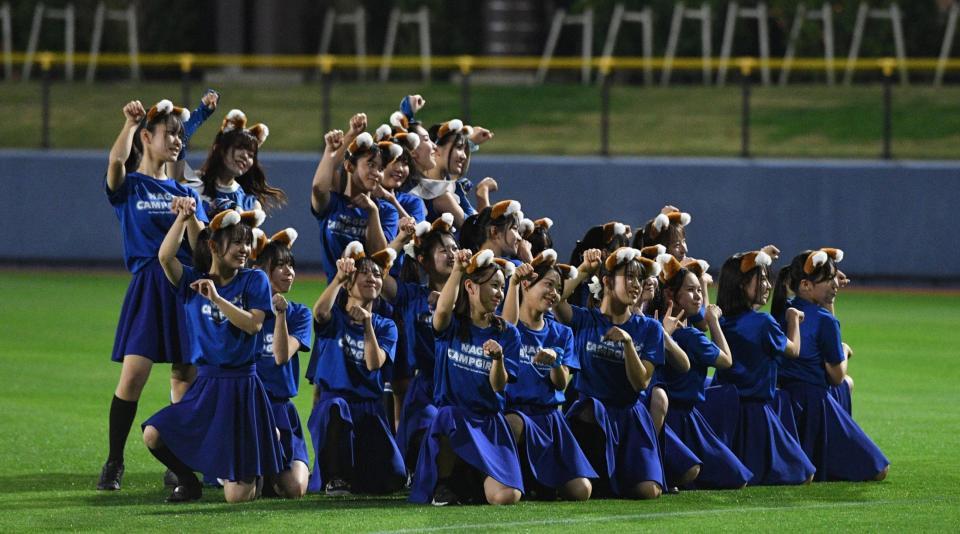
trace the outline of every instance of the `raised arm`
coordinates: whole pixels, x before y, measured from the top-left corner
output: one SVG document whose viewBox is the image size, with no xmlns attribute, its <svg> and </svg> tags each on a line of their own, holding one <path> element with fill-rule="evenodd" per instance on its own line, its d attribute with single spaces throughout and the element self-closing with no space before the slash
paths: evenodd
<svg viewBox="0 0 960 534">
<path fill-rule="evenodd" d="M 336 263 L 337 269 L 337 273 L 326 287 L 318 298 L 313 307 L 313 312 L 314 320 L 322 324 L 329 322 L 332 310 L 340 290 L 356 269 L 353 258 L 341 258 Z"/>
<path fill-rule="evenodd" d="M 719 323 L 719 318 L 722 317 L 722 310 L 716 304 L 708 304 L 706 307 L 705 320 L 708 326 L 711 338 L 713 342 L 718 348 L 720 353 L 715 362 L 714 366 L 718 369 L 729 369 L 732 365 L 732 354 Z"/>
<path fill-rule="evenodd" d="M 294 337 L 289 334 L 289 330 L 286 318 L 286 312 L 288 304 L 287 300 L 280 294 L 273 295 L 273 305 L 276 312 L 276 317 L 273 335 L 273 350 L 275 361 L 278 366 L 284 364 L 290 360 L 300 347 L 300 342 Z"/>
<path fill-rule="evenodd" d="M 646 388 L 652 376 L 653 370 L 653 364 L 640 358 L 633 341 L 631 337 L 626 331 L 614 326 L 605 334 L 604 339 L 623 342 L 625 370 L 628 380 L 635 391 L 638 392 Z"/>
<path fill-rule="evenodd" d="M 183 272 L 183 267 L 177 257 L 183 238 L 184 232 L 190 219 L 195 219 L 195 204 L 193 198 L 187 197 L 174 197 L 171 202 L 171 211 L 177 214 L 174 222 L 169 229 L 160 246 L 158 253 L 158 259 L 166 277 L 174 286 L 178 286 Z"/>
<path fill-rule="evenodd" d="M 480 211 L 487 207 L 491 206 L 490 199 L 490 193 L 498 190 L 498 184 L 494 178 L 490 177 L 486 177 L 479 182 L 475 188 L 475 194 L 477 201 L 477 210 Z"/>
<path fill-rule="evenodd" d="M 508 380 L 508 374 L 504 365 L 503 358 L 503 351 L 501 346 L 496 340 L 488 339 L 483 345 L 484 353 L 492 359 L 492 363 L 489 375 L 489 382 L 493 390 L 499 393 L 504 391 Z"/>
<path fill-rule="evenodd" d="M 519 321 L 519 304 L 520 287 L 524 280 L 529 279 L 534 272 L 533 266 L 528 263 L 524 263 L 517 267 L 510 281 L 503 307 L 501 317 L 510 324 L 517 325 Z"/>
<path fill-rule="evenodd" d="M 569 324 L 572 319 L 572 309 L 570 305 L 567 301 L 579 285 L 583 283 L 591 277 L 598 270 L 600 265 L 601 251 L 598 249 L 589 249 L 583 253 L 583 260 L 581 264 L 578 268 L 577 277 L 564 283 L 563 290 L 560 301 L 554 308 L 554 314 L 561 323 L 565 324 Z"/>
<path fill-rule="evenodd" d="M 433 326 L 435 331 L 439 332 L 445 330 L 450 324 L 456 302 L 459 292 L 459 287 L 467 265 L 472 257 L 472 252 L 468 249 L 460 249 L 454 256 L 455 266 L 443 287 L 438 298 L 433 317 Z"/>
<path fill-rule="evenodd" d="M 689 371 L 690 367 L 689 357 L 677 343 L 673 340 L 672 335 L 677 329 L 685 324 L 682 321 L 685 311 L 682 309 L 678 315 L 672 317 L 673 302 L 669 302 L 662 324 L 664 335 L 664 346 L 667 362 L 673 369 L 681 373 L 685 373 Z"/>
<path fill-rule="evenodd" d="M 800 345 L 801 343 L 799 325 L 803 321 L 804 313 L 795 308 L 787 308 L 785 315 L 787 325 L 786 334 L 788 341 L 784 354 L 789 358 L 797 358 L 800 353 Z"/>
<path fill-rule="evenodd" d="M 378 206 L 369 195 L 362 193 L 351 198 L 351 203 L 367 212 L 367 222 L 364 247 L 365 251 L 369 254 L 375 253 L 387 248 L 388 244 L 382 225 Z"/>
<path fill-rule="evenodd" d="M 330 192 L 334 187 L 334 180 L 337 168 L 343 160 L 343 156 L 347 146 L 344 142 L 344 133 L 340 130 L 333 130 L 324 135 L 325 143 L 324 152 L 315 172 L 312 182 L 311 197 L 311 206 L 315 212 L 320 213 L 325 209 L 329 201 Z"/>
<path fill-rule="evenodd" d="M 135 100 L 126 104 L 123 108 L 123 113 L 125 121 L 110 151 L 107 172 L 107 186 L 111 191 L 115 191 L 123 184 L 126 174 L 125 163 L 131 152 L 138 125 L 147 113 L 140 101 Z"/>
</svg>

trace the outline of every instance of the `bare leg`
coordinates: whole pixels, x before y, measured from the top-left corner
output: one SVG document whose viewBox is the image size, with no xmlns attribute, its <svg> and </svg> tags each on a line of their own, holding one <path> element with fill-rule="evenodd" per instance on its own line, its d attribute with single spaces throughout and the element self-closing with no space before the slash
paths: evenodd
<svg viewBox="0 0 960 534">
<path fill-rule="evenodd" d="M 255 478 L 254 480 L 240 481 L 235 482 L 229 481 L 224 481 L 224 496 L 227 503 L 236 503 L 252 501 L 256 498 L 256 492 L 257 482 Z"/>
<path fill-rule="evenodd" d="M 522 418 L 515 414 L 511 413 L 504 416 L 511 430 L 515 444 L 519 447 L 523 441 L 524 424 Z"/>
<path fill-rule="evenodd" d="M 590 498 L 592 491 L 592 485 L 587 478 L 576 478 L 565 483 L 561 490 L 561 494 L 566 500 L 581 501 L 585 501 Z"/>
<path fill-rule="evenodd" d="M 514 504 L 520 500 L 522 494 L 519 490 L 509 487 L 497 481 L 491 477 L 486 477 L 484 481 L 484 492 L 487 502 L 494 505 L 509 505 Z"/>
<path fill-rule="evenodd" d="M 172 364 L 170 381 L 171 383 L 171 404 L 177 404 L 183 397 L 196 378 L 197 370 L 194 365 L 182 364 Z"/>
<path fill-rule="evenodd" d="M 309 470 L 307 465 L 300 461 L 293 461 L 290 468 L 280 473 L 275 480 L 275 490 L 277 494 L 289 499 L 298 499 L 303 497 L 306 493 L 309 477 Z"/>
<path fill-rule="evenodd" d="M 669 400 L 664 389 L 657 387 L 651 388 L 650 407 L 650 414 L 656 429 L 658 435 L 661 433 L 669 405 Z"/>
</svg>

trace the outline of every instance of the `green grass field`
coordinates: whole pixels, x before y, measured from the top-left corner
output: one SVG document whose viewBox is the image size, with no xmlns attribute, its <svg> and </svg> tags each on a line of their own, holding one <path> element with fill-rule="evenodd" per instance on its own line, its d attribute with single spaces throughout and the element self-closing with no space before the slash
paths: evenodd
<svg viewBox="0 0 960 534">
<path fill-rule="evenodd" d="M 755 157 L 878 158 L 881 152 L 882 92 L 879 85 L 840 87 L 803 85 L 753 89 L 751 143 Z M 689 86 L 646 88 L 639 86 L 613 86 L 609 148 L 614 155 L 738 156 L 740 152 L 740 88 L 735 85 L 724 88 Z M 566 154 L 597 154 L 600 147 L 600 92 L 596 86 L 552 84 L 541 86 L 473 86 L 471 110 L 472 122 L 493 129 L 497 138 L 483 147 L 483 153 Z M 148 106 L 164 97 L 180 102 L 181 88 L 178 83 L 102 83 L 97 85 L 56 83 L 51 92 L 51 147 L 109 149 L 122 122 L 121 109 L 124 102 L 138 97 Z M 205 152 L 226 110 L 236 107 L 244 109 L 252 121 L 268 123 L 272 135 L 263 150 L 315 151 L 322 145 L 319 84 L 276 85 L 217 85 L 223 96 L 222 110 L 197 135 L 192 145 L 197 153 Z M 904 159 L 956 159 L 960 133 L 960 87 L 935 88 L 895 86 L 892 124 L 894 157 Z M 420 84 L 412 83 L 337 83 L 332 92 L 333 127 L 344 127 L 351 113 L 367 111 L 373 125 L 385 122 L 404 94 L 422 93 L 429 102 L 421 117 L 429 123 L 461 116 L 459 86 L 447 83 Z M 0 147 L 38 147 L 41 134 L 40 84 L 35 82 L 0 84 L 0 111 L 7 120 L 0 132 Z M 193 84 L 192 109 L 205 85 Z"/>
<path fill-rule="evenodd" d="M 434 508 L 406 504 L 403 495 L 380 498 L 329 498 L 311 495 L 301 501 L 264 500 L 242 505 L 226 505 L 219 491 L 207 490 L 201 502 L 181 506 L 163 504 L 162 466 L 148 454 L 135 428 L 127 445 L 125 487 L 118 493 L 99 493 L 93 489 L 106 452 L 107 409 L 121 368 L 108 360 L 128 275 L 0 270 L 0 376 L 8 377 L 0 393 L 0 531 L 77 530 L 167 531 L 224 529 L 254 531 L 289 529 L 350 532 L 412 530 L 553 531 L 559 529 L 738 531 L 945 531 L 960 525 L 960 411 L 960 368 L 955 360 L 960 344 L 960 295 L 847 291 L 837 302 L 845 338 L 856 351 L 849 370 L 856 380 L 853 414 L 892 461 L 890 476 L 882 483 L 825 483 L 804 487 L 758 487 L 735 491 L 686 492 L 651 502 L 608 500 L 583 503 L 533 503 L 501 508 L 485 506 Z M 157 367 L 142 397 L 137 423 L 168 403 L 168 367 Z M 299 302 L 313 302 L 322 287 L 317 281 L 301 281 L 290 296 Z M 302 418 L 309 416 L 309 393 L 297 398 Z"/>
</svg>

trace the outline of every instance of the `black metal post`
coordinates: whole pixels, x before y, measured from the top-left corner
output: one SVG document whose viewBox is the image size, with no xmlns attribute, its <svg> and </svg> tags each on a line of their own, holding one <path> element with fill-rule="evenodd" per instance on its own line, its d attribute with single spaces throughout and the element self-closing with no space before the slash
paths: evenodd
<svg viewBox="0 0 960 534">
<path fill-rule="evenodd" d="M 751 78 L 749 73 L 741 73 L 742 102 L 741 113 L 741 149 L 740 156 L 743 158 L 750 158 L 750 120 Z"/>
<path fill-rule="evenodd" d="M 888 160 L 892 158 L 892 89 L 891 76 L 884 73 L 883 82 L 883 146 L 881 158 Z"/>
<path fill-rule="evenodd" d="M 41 97 L 42 115 L 41 138 L 40 144 L 41 148 L 46 149 L 50 148 L 50 96 L 52 80 L 51 79 L 51 67 L 48 62 L 42 65 L 42 88 Z"/>
<path fill-rule="evenodd" d="M 331 102 L 332 80 L 332 72 L 324 70 L 321 74 L 321 139 L 331 128 L 332 121 L 331 116 Z"/>
<path fill-rule="evenodd" d="M 608 72 L 603 77 L 601 88 L 601 121 L 600 130 L 601 138 L 600 155 L 605 156 L 610 156 L 609 143 L 609 133 L 610 95 L 612 80 L 612 73 Z"/>
<path fill-rule="evenodd" d="M 471 107 L 471 83 L 470 78 L 471 76 L 469 72 L 466 72 L 461 74 L 461 115 L 462 119 L 465 124 L 471 124 L 471 119 L 470 109 Z"/>
</svg>

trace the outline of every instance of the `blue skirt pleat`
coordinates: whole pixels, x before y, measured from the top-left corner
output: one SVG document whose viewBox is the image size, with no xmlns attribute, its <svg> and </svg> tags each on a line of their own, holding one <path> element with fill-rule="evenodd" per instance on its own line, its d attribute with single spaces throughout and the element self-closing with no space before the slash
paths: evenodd
<svg viewBox="0 0 960 534">
<path fill-rule="evenodd" d="M 840 385 L 829 386 L 829 392 L 845 411 L 852 416 L 852 393 L 850 389 L 850 385 L 847 381 L 843 381 Z"/>
<path fill-rule="evenodd" d="M 605 460 L 610 486 L 614 494 L 621 495 L 643 481 L 653 481 L 663 489 L 667 487 L 660 449 L 654 425 L 647 408 L 640 402 L 628 407 L 620 407 L 606 406 L 598 400 L 583 394 L 572 407 L 566 415 L 568 423 L 576 420 L 581 412 L 589 409 L 605 437 L 605 458 L 589 458 L 592 465 L 598 466 Z"/>
<path fill-rule="evenodd" d="M 152 261 L 146 265 L 132 277 L 125 296 L 117 326 L 111 360 L 117 362 L 122 362 L 125 355 L 139 355 L 150 359 L 155 363 L 184 363 L 181 339 L 186 331 L 175 288 L 167 279 L 158 261 Z"/>
<path fill-rule="evenodd" d="M 308 466 L 310 465 L 307 446 L 302 425 L 297 409 L 293 402 L 289 400 L 271 398 L 271 405 L 278 430 L 280 431 L 280 441 L 283 452 L 284 468 L 289 469 L 293 461 L 299 461 Z"/>
<path fill-rule="evenodd" d="M 412 442 L 419 432 L 425 432 L 436 416 L 437 410 L 433 403 L 433 378 L 420 373 L 413 378 L 405 395 L 397 431 L 397 444 L 409 469 L 415 469 L 421 443 Z"/>
<path fill-rule="evenodd" d="M 752 473 L 723 442 L 715 433 L 696 407 L 691 408 L 674 403 L 671 406 L 666 418 L 665 427 L 669 429 L 702 460 L 701 472 L 689 489 L 723 489 L 740 488 L 753 477 Z"/>
<path fill-rule="evenodd" d="M 700 465 L 702 470 L 703 462 L 699 456 L 684 443 L 670 427 L 664 424 L 660 437 L 660 445 L 663 456 L 662 460 L 667 484 L 671 487 L 679 486 L 679 482 L 686 473 L 695 466 Z M 672 411 L 672 406 L 668 412 Z"/>
<path fill-rule="evenodd" d="M 152 425 L 158 430 L 162 442 L 182 461 L 193 470 L 224 480 L 239 481 L 278 473 L 283 470 L 283 452 L 276 435 L 276 425 L 268 396 L 253 366 L 240 369 L 223 369 L 211 366 L 200 366 L 196 379 L 179 403 L 165 407 L 144 422 L 142 426 Z"/>
<path fill-rule="evenodd" d="M 321 467 L 322 452 L 325 445 L 339 448 L 338 458 L 343 458 L 351 464 L 344 470 L 350 473 L 351 490 L 355 493 L 388 493 L 401 489 L 406 479 L 406 469 L 384 411 L 383 403 L 379 400 L 349 400 L 330 392 L 323 394 L 314 406 L 307 424 L 313 444 L 315 461 L 308 485 L 308 492 L 321 492 L 326 482 Z M 331 410 L 336 410 L 339 417 L 346 425 L 339 444 L 326 444 L 326 433 L 331 421 Z"/>
<path fill-rule="evenodd" d="M 807 458 L 799 442 L 785 427 L 775 412 L 772 401 L 745 399 L 740 400 L 740 415 L 732 449 L 740 460 L 753 474 L 748 485 L 782 485 L 803 484 L 815 471 L 815 467 Z"/>
<path fill-rule="evenodd" d="M 523 433 L 523 453 L 520 458 L 524 468 L 538 484 L 557 490 L 570 480 L 578 478 L 599 478 L 597 474 L 588 461 L 565 420 L 556 407 L 548 408 L 530 409 L 523 407 L 514 407 L 506 411 L 522 418 L 524 426 Z"/>
<path fill-rule="evenodd" d="M 429 428 L 420 451 L 411 489 L 410 501 L 417 503 L 430 503 L 439 477 L 436 460 L 440 450 L 441 436 L 446 436 L 455 454 L 474 469 L 506 486 L 524 491 L 523 479 L 517 451 L 509 426 L 501 413 L 481 414 L 456 406 L 445 406 L 438 409 L 436 417 Z"/>
<path fill-rule="evenodd" d="M 708 387 L 705 391 L 705 401 L 696 404 L 699 412 L 723 444 L 732 449 L 735 437 L 740 410 L 740 397 L 736 386 L 729 384 Z"/>
<path fill-rule="evenodd" d="M 819 481 L 872 481 L 890 462 L 880 450 L 825 387 L 802 383 L 791 383 L 784 386 L 791 393 L 792 405 L 798 426 L 800 442 L 804 451 L 817 470 L 815 479 Z"/>
</svg>

